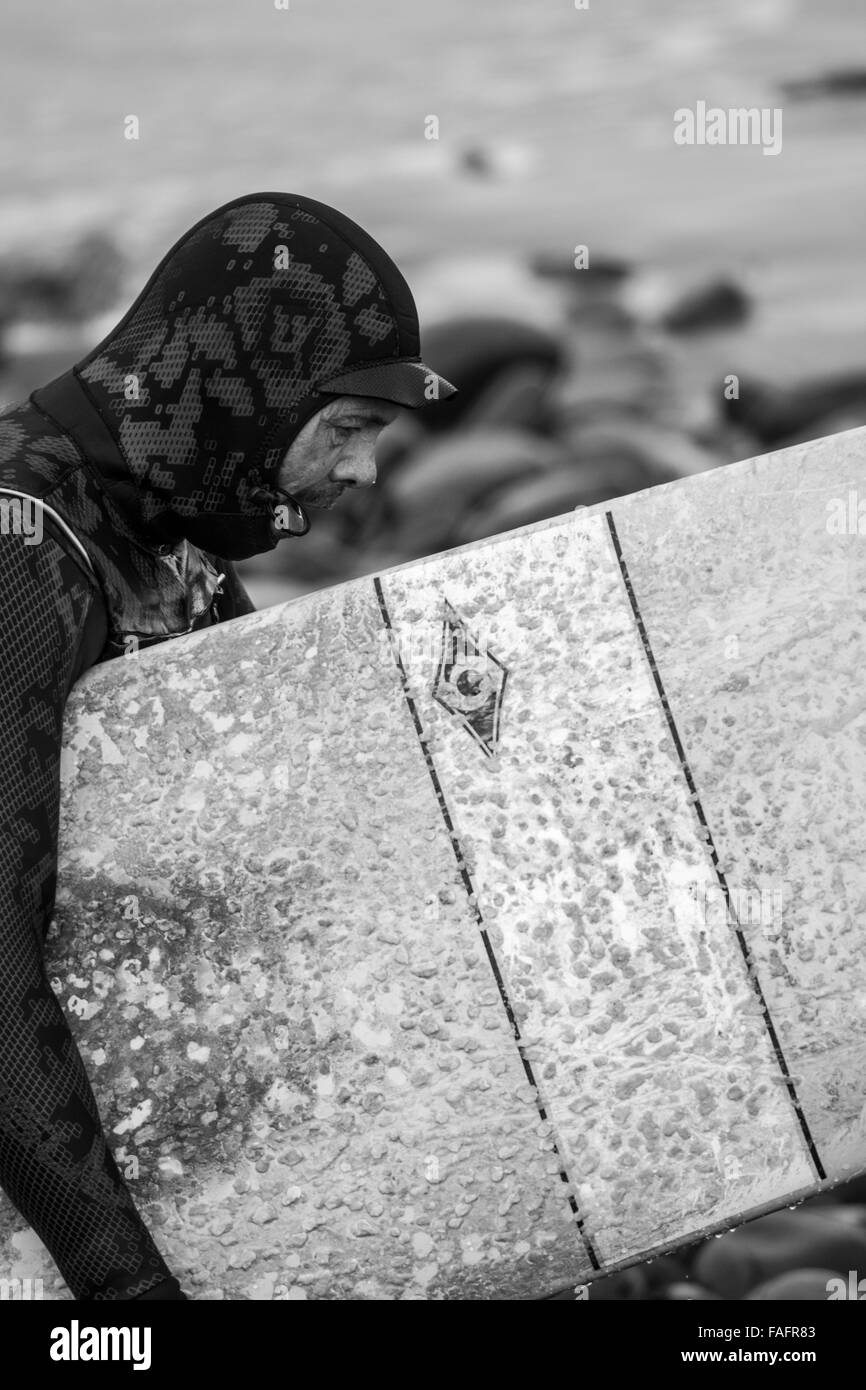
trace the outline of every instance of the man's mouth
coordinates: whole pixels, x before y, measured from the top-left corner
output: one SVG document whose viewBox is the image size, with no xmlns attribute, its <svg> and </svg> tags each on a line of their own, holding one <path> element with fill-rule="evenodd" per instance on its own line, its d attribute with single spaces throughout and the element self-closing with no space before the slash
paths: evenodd
<svg viewBox="0 0 866 1390">
<path fill-rule="evenodd" d="M 302 496 L 298 499 L 306 506 L 308 505 L 323 509 L 329 509 L 333 507 L 342 495 L 346 488 L 342 487 L 335 492 L 331 492 L 326 494 L 319 494 L 313 493 L 308 499 Z"/>
</svg>

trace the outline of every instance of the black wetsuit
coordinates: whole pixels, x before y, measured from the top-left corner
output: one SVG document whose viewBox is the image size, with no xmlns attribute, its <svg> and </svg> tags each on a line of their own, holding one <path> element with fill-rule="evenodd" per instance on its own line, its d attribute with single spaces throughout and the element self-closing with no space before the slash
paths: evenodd
<svg viewBox="0 0 866 1390">
<path fill-rule="evenodd" d="M 61 733 L 65 701 L 78 676 L 92 664 L 168 637 L 150 630 L 158 613 L 179 632 L 251 611 L 253 607 L 229 562 L 192 552 L 199 578 L 187 591 L 165 562 L 142 550 L 141 567 L 153 566 L 162 605 L 141 613 L 142 637 L 109 636 L 109 618 L 99 579 L 56 518 L 76 513 L 69 504 L 70 472 L 84 467 L 83 457 L 73 462 L 73 443 L 31 404 L 0 416 L 0 451 L 20 429 L 28 441 L 30 465 L 11 468 L 7 454 L 0 465 L 0 488 L 14 486 L 15 493 L 0 491 L 0 501 L 29 508 L 22 514 L 32 527 L 37 513 L 17 493 L 46 494 L 53 511 L 39 509 L 43 539 L 34 544 L 20 531 L 0 535 L 0 972 L 0 1184 L 48 1248 L 75 1298 L 105 1300 L 182 1295 L 141 1219 L 104 1138 L 96 1103 L 74 1040 L 46 976 L 42 947 L 55 899 Z M 130 588 L 126 608 L 130 617 L 135 592 Z"/>
<path fill-rule="evenodd" d="M 273 521 L 285 498 L 275 485 L 285 451 L 308 419 L 338 395 L 377 396 L 417 408 L 434 394 L 443 399 L 455 389 L 421 363 L 415 302 L 398 268 L 362 229 L 334 209 L 296 195 L 265 193 L 235 200 L 201 220 L 167 254 L 116 329 L 75 367 L 0 415 L 0 505 L 42 498 L 42 540 L 4 524 L 0 546 L 0 1186 L 46 1244 L 76 1299 L 183 1297 L 140 1217 L 108 1147 L 78 1050 L 45 974 L 42 951 L 55 900 L 61 732 L 65 701 L 74 682 L 91 665 L 253 609 L 230 561 L 270 549 L 281 539 Z M 179 554 L 187 569 L 178 574 L 171 556 Z"/>
</svg>

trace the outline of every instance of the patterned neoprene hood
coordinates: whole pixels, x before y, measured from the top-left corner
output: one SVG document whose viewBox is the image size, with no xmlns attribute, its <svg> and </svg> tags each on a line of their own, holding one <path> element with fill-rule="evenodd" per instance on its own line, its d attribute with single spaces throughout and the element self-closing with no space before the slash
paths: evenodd
<svg viewBox="0 0 866 1390">
<path fill-rule="evenodd" d="M 453 394 L 454 388 L 421 363 L 418 317 L 411 291 L 393 261 L 363 229 L 335 209 L 299 195 L 264 193 L 244 196 L 214 211 L 188 231 L 167 254 L 119 325 L 71 373 L 118 446 L 113 467 L 107 452 L 100 461 L 101 482 L 137 530 L 162 545 L 184 537 L 203 549 L 236 559 L 274 547 L 270 524 L 276 497 L 268 496 L 286 449 L 309 418 L 337 394 L 374 395 L 412 406 Z"/>
</svg>

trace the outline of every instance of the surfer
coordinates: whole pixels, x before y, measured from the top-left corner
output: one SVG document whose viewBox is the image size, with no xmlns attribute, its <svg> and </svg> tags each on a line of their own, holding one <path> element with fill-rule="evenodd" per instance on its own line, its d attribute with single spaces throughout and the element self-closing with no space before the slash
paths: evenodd
<svg viewBox="0 0 866 1390">
<path fill-rule="evenodd" d="M 305 534 L 311 523 L 305 507 L 332 507 L 343 490 L 375 482 L 375 439 L 401 407 L 416 408 L 454 394 L 454 387 L 422 363 L 415 301 L 398 267 L 363 229 L 335 209 L 301 196 L 265 192 L 236 199 L 203 218 L 171 248 L 117 327 L 74 367 L 0 415 L 0 495 L 39 510 L 40 529 L 6 526 L 0 542 L 0 1187 L 44 1243 L 76 1300 L 186 1299 L 140 1215 L 109 1147 L 80 1054 L 46 974 L 42 950 L 55 903 L 62 717 L 73 684 L 88 667 L 254 609 L 231 561 L 270 550 L 284 537 Z"/>
</svg>

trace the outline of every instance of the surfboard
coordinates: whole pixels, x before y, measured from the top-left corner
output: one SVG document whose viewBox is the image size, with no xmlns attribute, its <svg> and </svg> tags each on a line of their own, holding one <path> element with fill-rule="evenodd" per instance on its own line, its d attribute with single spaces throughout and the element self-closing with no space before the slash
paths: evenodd
<svg viewBox="0 0 866 1390">
<path fill-rule="evenodd" d="M 866 429 L 857 429 L 565 515 L 328 589 L 91 669 L 72 691 L 65 722 L 58 906 L 48 946 L 52 979 L 80 1044 L 118 1160 L 169 1262 L 193 1297 L 215 1299 L 537 1299 L 793 1202 L 866 1169 L 866 694 L 866 507 L 861 502 Z M 40 1244 L 4 1202 L 0 1230 L 6 1269 L 44 1280 L 45 1297 L 69 1297 Z"/>
</svg>

